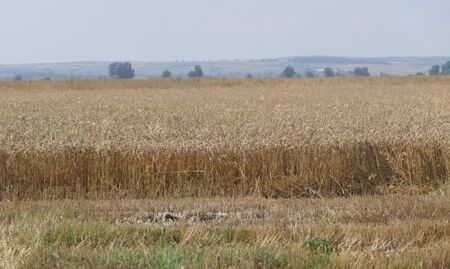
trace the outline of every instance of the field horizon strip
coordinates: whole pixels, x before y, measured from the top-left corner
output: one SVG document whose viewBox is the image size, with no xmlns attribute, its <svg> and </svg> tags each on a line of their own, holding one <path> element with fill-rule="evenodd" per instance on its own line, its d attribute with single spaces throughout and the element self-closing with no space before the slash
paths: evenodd
<svg viewBox="0 0 450 269">
<path fill-rule="evenodd" d="M 222 196 L 226 197 L 259 196 L 271 198 L 308 197 L 314 194 L 327 197 L 372 194 L 382 194 L 386 192 L 427 192 L 447 184 L 450 172 L 450 79 L 445 77 L 413 78 L 253 79 L 135 80 L 0 82 L 0 199 L 129 198 L 194 197 Z"/>
</svg>

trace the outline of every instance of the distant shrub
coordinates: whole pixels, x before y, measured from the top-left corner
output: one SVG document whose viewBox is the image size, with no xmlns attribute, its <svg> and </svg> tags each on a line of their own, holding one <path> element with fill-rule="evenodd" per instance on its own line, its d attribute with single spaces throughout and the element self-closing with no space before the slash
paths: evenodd
<svg viewBox="0 0 450 269">
<path fill-rule="evenodd" d="M 356 76 L 370 76 L 369 70 L 368 67 L 357 67 L 353 70 L 353 74 Z"/>
<path fill-rule="evenodd" d="M 196 65 L 193 70 L 188 73 L 188 77 L 191 78 L 196 78 L 203 77 L 204 75 L 203 71 L 200 65 Z"/>
<path fill-rule="evenodd" d="M 327 77 L 334 77 L 336 75 L 335 72 L 332 68 L 327 67 L 325 68 L 324 69 L 324 76 Z"/>
<path fill-rule="evenodd" d="M 287 78 L 291 78 L 295 76 L 296 75 L 296 71 L 295 70 L 292 66 L 289 66 L 285 68 L 282 73 L 282 77 Z"/>
<path fill-rule="evenodd" d="M 316 77 L 316 74 L 315 73 L 311 71 L 307 71 L 306 74 L 307 77 Z"/>
<path fill-rule="evenodd" d="M 432 76 L 436 76 L 440 74 L 440 66 L 438 65 L 434 65 L 429 71 L 429 75 Z"/>
<path fill-rule="evenodd" d="M 442 65 L 441 70 L 441 75 L 450 75 L 450 62 L 449 60 L 446 64 Z"/>
<path fill-rule="evenodd" d="M 109 73 L 110 77 L 122 79 L 130 79 L 134 78 L 135 74 L 135 72 L 132 67 L 131 63 L 127 62 L 122 62 L 124 63 L 118 62 L 114 62 L 109 65 Z"/>
<path fill-rule="evenodd" d="M 171 78 L 172 77 L 172 73 L 168 70 L 166 70 L 162 73 L 162 77 L 165 78 Z"/>
</svg>

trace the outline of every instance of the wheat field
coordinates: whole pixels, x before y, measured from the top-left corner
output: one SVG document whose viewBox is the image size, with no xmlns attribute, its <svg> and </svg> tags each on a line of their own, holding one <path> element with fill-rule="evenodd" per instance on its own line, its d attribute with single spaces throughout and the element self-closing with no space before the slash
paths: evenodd
<svg viewBox="0 0 450 269">
<path fill-rule="evenodd" d="M 306 268 L 418 268 L 450 268 L 450 77 L 406 77 L 400 78 L 253 79 L 132 80 L 0 82 L 0 268 L 6 268 Z"/>
<path fill-rule="evenodd" d="M 0 82 L 0 199 L 116 198 L 207 197 L 239 197 L 251 195 L 273 198 L 304 197 L 313 193 L 322 196 L 346 196 L 392 192 L 428 192 L 448 182 L 450 168 L 450 79 L 445 77 L 436 78 L 423 77 L 419 78 L 401 78 L 265 79 L 229 79 L 102 81 L 56 81 Z"/>
</svg>

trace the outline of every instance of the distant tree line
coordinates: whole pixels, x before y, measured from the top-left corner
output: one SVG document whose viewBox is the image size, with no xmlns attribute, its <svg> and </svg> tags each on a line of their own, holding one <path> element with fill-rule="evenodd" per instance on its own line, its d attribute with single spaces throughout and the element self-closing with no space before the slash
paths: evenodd
<svg viewBox="0 0 450 269">
<path fill-rule="evenodd" d="M 432 66 L 428 73 L 429 73 L 430 76 L 448 75 L 450 75 L 450 61 L 448 61 L 448 62 L 441 66 L 440 65 L 436 65 Z"/>
<path fill-rule="evenodd" d="M 24 77 L 20 74 L 16 74 L 18 75 L 14 75 L 12 78 L 12 80 L 17 81 L 23 81 L 24 79 Z M 51 78 L 49 77 L 43 77 L 45 78 L 41 78 L 41 80 L 51 80 Z"/>
<path fill-rule="evenodd" d="M 325 77 L 346 76 L 346 75 L 362 77 L 370 77 L 369 67 L 362 66 L 364 67 L 356 67 L 351 71 L 345 73 L 339 70 L 334 69 L 330 67 L 326 67 L 318 71 L 313 71 L 309 70 L 305 72 L 306 77 L 315 77 L 322 74 Z M 124 79 L 132 79 L 136 75 L 130 62 L 114 62 L 109 65 L 109 76 L 113 78 Z M 428 72 L 429 76 L 450 75 L 450 61 L 449 61 L 442 66 L 438 65 L 433 66 Z M 286 78 L 300 77 L 301 75 L 297 72 L 293 66 L 288 66 L 281 72 L 281 77 Z M 187 73 L 187 78 L 199 78 L 204 76 L 204 73 L 200 65 L 196 65 L 193 70 L 192 70 Z M 161 75 L 162 78 L 170 78 L 173 76 L 171 71 L 165 70 Z M 17 75 L 12 79 L 17 80 L 21 80 L 23 79 L 21 75 Z M 249 73 L 244 77 L 249 78 L 253 78 L 252 74 Z M 419 76 L 426 75 L 419 71 L 416 75 Z M 380 76 L 385 76 L 385 74 L 381 72 Z"/>
<path fill-rule="evenodd" d="M 204 76 L 204 73 L 201 66 L 200 65 L 196 65 L 194 68 L 194 70 L 189 71 L 187 75 L 188 77 L 189 78 L 199 78 Z M 164 78 L 171 78 L 172 76 L 172 75 L 171 71 L 167 70 L 166 70 L 162 73 L 161 77 Z"/>
<path fill-rule="evenodd" d="M 122 79 L 131 79 L 135 77 L 135 71 L 133 68 L 131 63 L 127 62 L 114 62 L 109 65 L 108 70 L 109 76 L 113 78 Z M 193 70 L 191 71 L 186 75 L 190 78 L 199 78 L 204 76 L 204 73 L 200 65 L 196 65 Z M 172 76 L 172 72 L 168 70 L 165 70 L 161 75 L 162 78 L 171 78 Z"/>
<path fill-rule="evenodd" d="M 135 76 L 135 71 L 133 70 L 132 65 L 128 62 L 114 62 L 109 65 L 109 73 L 110 77 L 114 78 L 125 79 L 131 79 Z M 296 72 L 295 68 L 291 66 L 287 66 L 281 73 L 281 77 L 287 78 L 300 77 L 301 75 Z M 200 65 L 196 65 L 193 70 L 189 71 L 186 76 L 189 78 L 200 78 L 204 76 L 204 73 Z M 348 73 L 357 76 L 371 76 L 367 67 L 356 67 L 353 71 Z M 330 67 L 325 67 L 323 70 L 323 76 L 328 77 L 340 76 L 345 75 Z M 173 75 L 171 71 L 165 70 L 161 75 L 162 78 L 171 78 Z M 317 76 L 313 71 L 307 71 L 306 74 L 307 77 L 313 77 Z M 249 73 L 244 77 L 249 78 L 253 78 L 253 74 Z"/>
<path fill-rule="evenodd" d="M 308 77 L 324 76 L 324 77 L 347 76 L 369 77 L 371 75 L 368 67 L 356 67 L 352 70 L 347 72 L 338 69 L 334 69 L 330 67 L 326 67 L 320 70 L 307 70 L 302 73 L 298 73 L 293 66 L 288 66 L 281 72 L 280 76 L 284 78 L 289 78 L 300 77 L 304 75 Z M 112 62 L 108 68 L 109 77 L 120 79 L 131 79 L 135 77 L 135 71 L 130 62 Z M 439 76 L 450 75 L 450 60 L 448 62 L 442 65 L 436 65 L 432 66 L 428 73 L 431 76 Z M 204 73 L 200 65 L 196 65 L 193 70 L 190 71 L 186 74 L 188 78 L 200 78 L 204 76 Z M 165 70 L 161 75 L 162 78 L 172 78 L 173 74 L 170 70 Z M 18 74 L 10 78 L 13 80 L 18 81 L 24 80 L 24 76 Z M 423 72 L 417 72 L 415 76 L 424 76 L 427 74 Z M 243 76 L 249 78 L 254 78 L 250 72 Z M 379 76 L 390 76 L 382 72 Z M 50 80 L 50 77 L 46 77 L 42 80 Z"/>
<path fill-rule="evenodd" d="M 325 67 L 322 71 L 316 72 L 309 70 L 305 73 L 306 77 L 315 77 L 318 75 L 317 73 L 322 73 L 324 77 L 330 77 L 341 76 L 350 75 L 355 76 L 366 77 L 370 76 L 369 70 L 368 67 L 356 67 L 351 71 L 346 74 L 338 70 L 336 70 L 330 67 Z M 290 66 L 289 66 L 285 68 L 281 74 L 281 77 L 288 78 L 296 77 L 300 77 L 300 74 L 297 73 L 294 67 Z"/>
</svg>

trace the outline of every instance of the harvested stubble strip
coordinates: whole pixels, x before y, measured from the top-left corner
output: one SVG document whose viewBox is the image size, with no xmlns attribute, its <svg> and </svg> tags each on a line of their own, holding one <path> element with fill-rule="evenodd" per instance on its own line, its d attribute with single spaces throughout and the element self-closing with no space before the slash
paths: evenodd
<svg viewBox="0 0 450 269">
<path fill-rule="evenodd" d="M 306 145 L 293 148 L 280 147 L 239 150 L 148 150 L 137 152 L 126 151 L 119 149 L 95 150 L 74 147 L 56 151 L 0 152 L 0 199 L 117 198 L 195 197 L 260 195 L 264 197 L 293 197 L 310 196 L 312 191 L 319 192 L 321 196 L 341 196 L 379 193 L 383 189 L 392 186 L 413 188 L 417 191 L 428 190 L 448 181 L 450 172 L 450 156 L 449 145 L 436 142 L 414 142 L 390 144 L 365 142 L 336 145 Z"/>
</svg>

